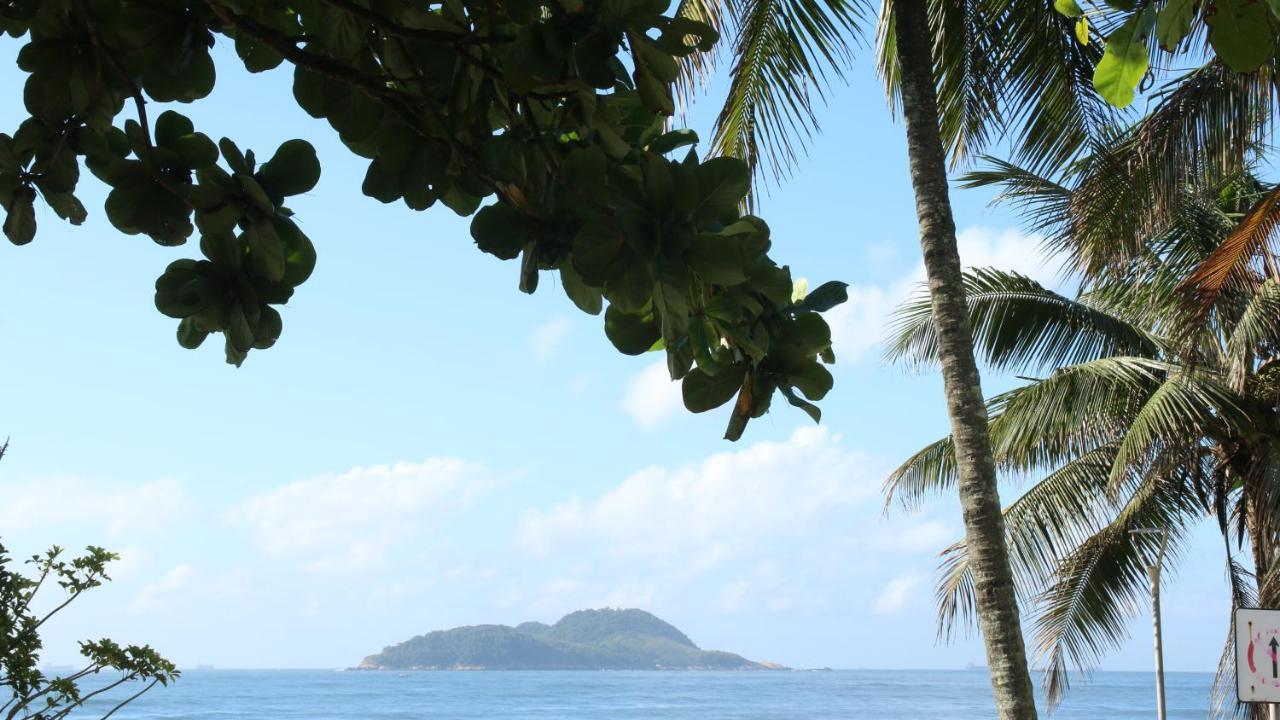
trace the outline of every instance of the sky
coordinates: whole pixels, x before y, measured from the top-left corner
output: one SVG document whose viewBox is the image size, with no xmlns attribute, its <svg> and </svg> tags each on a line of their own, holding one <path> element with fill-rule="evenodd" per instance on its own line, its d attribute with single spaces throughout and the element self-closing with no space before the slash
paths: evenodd
<svg viewBox="0 0 1280 720">
<path fill-rule="evenodd" d="M 212 97 L 181 110 L 211 137 L 229 136 L 264 157 L 292 136 L 313 142 L 325 167 L 318 188 L 289 202 L 320 252 L 317 270 L 283 311 L 284 333 L 274 349 L 253 352 L 241 369 L 224 364 L 220 341 L 190 352 L 174 342 L 176 322 L 154 311 L 153 282 L 171 260 L 199 254 L 195 247 L 167 248 L 116 232 L 104 219 L 102 186 L 86 174 L 81 191 L 91 218 L 75 229 L 42 210 L 37 240 L 25 248 L 0 243 L 0 433 L 13 441 L 0 467 L 0 540 L 21 558 L 50 545 L 101 545 L 121 553 L 110 584 L 81 598 L 46 632 L 47 662 L 71 663 L 79 639 L 101 636 L 153 645 L 180 664 L 231 667 L 343 667 L 416 634 L 464 624 L 545 621 L 587 607 L 641 607 L 675 624 L 701 645 L 797 667 L 956 668 L 983 661 L 975 636 L 945 646 L 935 643 L 933 588 L 938 553 L 963 535 L 956 502 L 942 497 L 913 515 L 884 511 L 880 488 L 888 469 L 947 430 L 939 377 L 885 365 L 879 344 L 887 313 L 923 279 L 902 128 L 889 114 L 866 52 L 821 111 L 822 130 L 792 178 L 767 188 L 759 211 L 773 229 L 774 256 L 814 286 L 833 278 L 850 283 L 850 302 L 829 313 L 838 360 L 820 426 L 781 402 L 735 444 L 721 440 L 726 413 L 687 414 L 659 356 L 623 357 L 605 340 L 601 318 L 578 313 L 549 276 L 532 298 L 517 291 L 518 268 L 475 250 L 464 220 L 440 206 L 421 214 L 360 195 L 365 163 L 344 149 L 328 127 L 295 107 L 286 70 L 248 76 L 223 41 L 217 49 L 219 83 Z M 1177 565 L 1163 597 L 1166 663 L 1170 670 L 1211 671 L 1221 653 L 1228 622 L 1221 542 L 1207 526 Z M 964 263 L 1018 270 L 1052 284 L 1060 278 L 1008 208 L 989 208 L 990 193 L 957 189 L 953 195 Z M 1136 607 L 1130 641 L 1105 659 L 1103 669 L 1150 669 L 1150 620 Z M 0 128 L 13 129 L 21 119 L 15 40 L 3 39 L 0 82 L 13 101 L 0 106 Z M 714 90 L 689 116 L 705 138 L 717 99 Z M 990 376 L 985 390 L 1007 388 L 1013 379 Z"/>
</svg>

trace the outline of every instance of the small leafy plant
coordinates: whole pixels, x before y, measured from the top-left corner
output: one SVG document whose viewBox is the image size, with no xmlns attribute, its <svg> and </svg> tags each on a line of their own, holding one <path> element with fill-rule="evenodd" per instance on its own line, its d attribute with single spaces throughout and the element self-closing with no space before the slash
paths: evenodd
<svg viewBox="0 0 1280 720">
<path fill-rule="evenodd" d="M 0 700 L 7 700 L 0 707 L 0 717 L 4 720 L 60 720 L 93 699 L 120 688 L 141 687 L 118 701 L 100 717 L 105 719 L 158 684 L 166 686 L 180 675 L 175 665 L 149 646 L 123 646 L 109 639 L 89 640 L 79 643 L 85 666 L 69 674 L 49 677 L 38 668 L 42 642 L 38 631 L 54 616 L 86 592 L 110 580 L 105 567 L 119 556 L 100 547 L 89 546 L 83 555 L 69 559 L 64 558 L 64 550 L 57 546 L 25 562 L 35 570 L 32 578 L 16 571 L 7 549 L 0 543 Z M 33 602 L 40 590 L 55 584 L 65 593 L 52 608 L 43 612 L 33 611 Z M 85 682 L 100 675 L 106 676 L 96 687 L 84 688 Z"/>
</svg>

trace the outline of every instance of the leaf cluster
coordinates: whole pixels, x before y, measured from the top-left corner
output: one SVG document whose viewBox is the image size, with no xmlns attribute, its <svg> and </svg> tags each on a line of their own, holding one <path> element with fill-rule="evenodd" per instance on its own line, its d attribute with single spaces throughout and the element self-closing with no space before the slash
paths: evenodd
<svg viewBox="0 0 1280 720">
<path fill-rule="evenodd" d="M 108 639 L 90 640 L 79 643 L 85 665 L 71 674 L 50 677 L 39 669 L 40 655 L 43 646 L 39 632 L 45 623 L 84 593 L 109 581 L 107 565 L 119 556 L 99 547 L 89 546 L 83 555 L 66 559 L 63 549 L 55 546 L 43 554 L 33 556 L 25 562 L 32 568 L 32 576 L 24 575 L 12 567 L 13 559 L 0 543 L 0 702 L 0 716 L 7 720 L 61 720 L 93 698 L 125 686 L 141 686 L 140 690 L 118 702 L 103 717 L 108 716 L 157 684 L 166 685 L 178 678 L 179 670 L 150 646 L 122 645 Z M 33 610 L 33 602 L 41 589 L 50 585 L 61 587 L 62 595 L 47 613 Z M 102 685 L 91 689 L 84 687 L 85 681 L 101 674 L 108 676 Z"/>
<path fill-rule="evenodd" d="M 1111 28 L 1105 39 L 1105 50 L 1092 78 L 1099 94 L 1114 106 L 1125 107 L 1132 103 L 1160 49 L 1169 57 L 1191 38 L 1202 37 L 1218 60 L 1235 72 L 1245 73 L 1257 70 L 1274 57 L 1276 49 L 1276 31 L 1280 24 L 1280 3 L 1257 0 L 1217 0 L 1202 2 L 1198 0 L 1081 0 L 1055 0 L 1054 7 L 1064 16 L 1074 21 L 1076 34 L 1083 45 L 1090 40 L 1090 20 Z"/>
<path fill-rule="evenodd" d="M 438 203 L 472 220 L 471 234 L 480 250 L 503 260 L 519 260 L 519 288 L 531 294 L 545 271 L 557 273 L 570 300 L 589 314 L 605 311 L 605 334 L 625 354 L 665 348 L 672 379 L 684 379 L 687 406 L 701 412 L 737 399 L 726 436 L 736 440 L 749 419 L 765 413 L 776 390 L 817 418 L 816 402 L 830 389 L 830 332 L 818 313 L 843 300 L 842 284 L 829 284 L 811 303 L 793 301 L 791 271 L 771 260 L 768 225 L 741 212 L 751 175 L 741 159 L 697 157 L 693 132 L 667 129 L 680 60 L 711 49 L 718 35 L 706 22 L 666 14 L 667 0 L 450 0 L 428 4 L 403 0 L 309 0 L 266 2 L 239 0 L 27 0 L 8 4 L 0 15 L 0 30 L 27 40 L 18 63 L 29 74 L 23 99 L 31 116 L 12 136 L 0 136 L 0 202 L 8 212 L 3 231 L 16 244 L 33 240 L 38 197 L 71 223 L 83 222 L 86 212 L 75 195 L 81 164 L 111 188 L 104 209 L 119 231 L 175 246 L 198 234 L 201 258 L 174 261 L 156 282 L 156 307 L 178 321 L 178 341 L 189 349 L 222 332 L 227 360 L 239 366 L 251 350 L 271 347 L 282 333 L 281 306 L 315 269 L 316 249 L 284 202 L 313 188 L 320 178 L 320 161 L 306 140 L 287 140 L 263 163 L 225 137 L 216 143 L 172 109 L 148 121 L 150 102 L 193 102 L 209 95 L 216 81 L 208 50 L 220 38 L 227 38 L 251 73 L 291 67 L 294 101 L 311 116 L 326 120 L 351 152 L 369 161 L 361 190 L 376 200 L 424 211 Z"/>
</svg>

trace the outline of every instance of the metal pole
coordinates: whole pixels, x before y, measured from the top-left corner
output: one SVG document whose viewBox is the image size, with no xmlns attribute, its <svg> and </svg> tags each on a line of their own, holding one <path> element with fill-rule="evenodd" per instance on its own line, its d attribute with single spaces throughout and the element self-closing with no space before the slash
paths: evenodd
<svg viewBox="0 0 1280 720">
<path fill-rule="evenodd" d="M 1160 599 L 1160 579 L 1162 564 L 1167 549 L 1168 529 L 1152 529 L 1134 530 L 1130 533 L 1144 535 L 1159 534 L 1161 539 L 1158 553 L 1154 563 L 1148 566 L 1149 589 L 1151 594 L 1153 622 L 1157 720 L 1166 720 L 1166 701 L 1163 660 Z M 1271 720 L 1280 720 L 1275 706 L 1271 708 Z"/>
<path fill-rule="evenodd" d="M 1158 720 L 1166 720 L 1166 705 L 1162 643 L 1160 596 L 1160 565 L 1149 566 L 1148 571 L 1152 601 L 1154 640 L 1154 654 L 1156 685 L 1156 707 Z M 1274 704 L 1271 711 L 1272 716 L 1271 720 L 1278 720 Z"/>
</svg>

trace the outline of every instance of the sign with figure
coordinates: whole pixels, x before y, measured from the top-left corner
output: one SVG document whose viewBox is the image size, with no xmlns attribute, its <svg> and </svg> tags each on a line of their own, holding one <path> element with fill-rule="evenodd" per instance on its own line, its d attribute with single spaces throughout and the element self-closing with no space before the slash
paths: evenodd
<svg viewBox="0 0 1280 720">
<path fill-rule="evenodd" d="M 1280 610 L 1267 610 L 1242 608 L 1235 611 L 1235 644 L 1238 697 L 1241 702 L 1264 703 L 1280 703 Z"/>
</svg>

